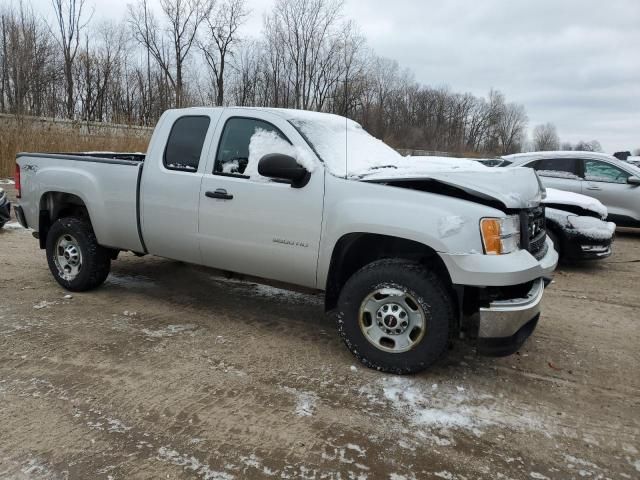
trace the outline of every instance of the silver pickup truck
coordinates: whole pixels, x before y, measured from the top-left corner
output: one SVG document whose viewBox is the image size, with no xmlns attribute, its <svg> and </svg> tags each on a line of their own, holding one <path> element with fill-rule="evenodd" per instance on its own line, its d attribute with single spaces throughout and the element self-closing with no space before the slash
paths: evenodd
<svg viewBox="0 0 640 480">
<path fill-rule="evenodd" d="M 424 162 L 403 156 L 370 135 L 356 123 L 335 115 L 288 110 L 237 108 L 193 108 L 167 111 L 158 122 L 146 155 L 105 153 L 63 154 L 22 153 L 17 155 L 16 182 L 20 203 L 14 208 L 21 225 L 32 229 L 46 253 L 52 275 L 66 290 L 87 291 L 103 283 L 120 251 L 150 254 L 324 291 L 326 308 L 337 320 L 338 329 L 349 349 L 367 366 L 396 374 L 423 370 L 444 355 L 452 337 L 475 339 L 480 354 L 505 355 L 515 352 L 535 329 L 545 285 L 559 258 L 545 232 L 545 219 L 541 199 L 544 191 L 532 169 L 460 170 L 448 167 L 424 169 Z"/>
</svg>

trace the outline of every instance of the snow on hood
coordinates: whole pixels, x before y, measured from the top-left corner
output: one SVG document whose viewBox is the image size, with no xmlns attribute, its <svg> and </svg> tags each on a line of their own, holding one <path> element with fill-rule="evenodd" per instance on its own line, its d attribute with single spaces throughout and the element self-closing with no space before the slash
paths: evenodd
<svg viewBox="0 0 640 480">
<path fill-rule="evenodd" d="M 541 186 L 533 170 L 524 168 L 502 169 L 489 168 L 473 160 L 442 157 L 404 157 L 380 140 L 370 135 L 356 122 L 337 115 L 297 110 L 273 110 L 289 121 L 305 138 L 323 162 L 330 173 L 339 177 L 378 182 L 407 179 L 416 180 L 433 180 L 448 185 L 460 188 L 473 195 L 499 201 L 508 208 L 528 208 L 539 205 L 541 199 Z"/>
<path fill-rule="evenodd" d="M 551 204 L 559 206 L 564 205 L 576 206 L 595 213 L 601 218 L 606 218 L 608 214 L 607 208 L 597 199 L 584 195 L 550 188 L 546 189 L 547 194 L 545 199 L 542 201 L 546 204 Z"/>
<path fill-rule="evenodd" d="M 547 208 L 545 213 L 547 218 L 553 220 L 564 228 L 577 231 L 584 236 L 596 240 L 608 240 L 612 238 L 616 229 L 616 224 L 612 222 L 608 222 L 592 217 L 584 216 L 580 216 L 573 213 L 553 208 Z"/>
</svg>

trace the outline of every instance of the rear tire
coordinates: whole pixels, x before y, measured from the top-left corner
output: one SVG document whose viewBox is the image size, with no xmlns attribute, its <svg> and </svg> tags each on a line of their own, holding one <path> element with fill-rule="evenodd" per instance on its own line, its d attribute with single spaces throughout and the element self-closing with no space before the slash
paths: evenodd
<svg viewBox="0 0 640 480">
<path fill-rule="evenodd" d="M 452 296 L 441 278 L 421 264 L 401 259 L 383 259 L 367 265 L 354 274 L 345 284 L 339 296 L 337 314 L 338 330 L 349 350 L 367 367 L 394 374 L 407 374 L 422 371 L 438 361 L 447 350 L 451 326 L 455 319 L 455 309 Z"/>
<path fill-rule="evenodd" d="M 67 217 L 57 220 L 51 227 L 46 238 L 46 250 L 49 267 L 56 281 L 64 288 L 71 291 L 86 291 L 96 288 L 104 282 L 109 274 L 111 261 L 108 249 L 99 245 L 90 223 L 86 220 L 73 217 Z"/>
</svg>

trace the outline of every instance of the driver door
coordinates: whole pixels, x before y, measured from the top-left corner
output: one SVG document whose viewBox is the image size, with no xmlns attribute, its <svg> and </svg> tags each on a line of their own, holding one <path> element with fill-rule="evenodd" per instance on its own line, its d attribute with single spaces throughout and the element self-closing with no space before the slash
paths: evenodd
<svg viewBox="0 0 640 480">
<path fill-rule="evenodd" d="M 302 188 L 293 188 L 289 184 L 279 183 L 257 175 L 251 177 L 244 175 L 249 159 L 249 149 L 252 136 L 259 130 L 273 132 L 289 143 L 303 141 L 290 125 L 264 112 L 251 112 L 251 117 L 239 116 L 247 112 L 227 109 L 219 124 L 217 151 L 203 178 L 200 196 L 199 219 L 200 248 L 204 264 L 216 268 L 311 287 L 316 287 L 316 271 L 321 229 L 324 191 L 324 169 L 319 168 L 314 171 L 308 184 Z"/>
</svg>

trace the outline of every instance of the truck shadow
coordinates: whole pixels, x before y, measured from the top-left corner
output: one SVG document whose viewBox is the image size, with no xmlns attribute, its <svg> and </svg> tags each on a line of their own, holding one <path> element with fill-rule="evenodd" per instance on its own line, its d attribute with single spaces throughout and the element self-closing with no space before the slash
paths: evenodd
<svg viewBox="0 0 640 480">
<path fill-rule="evenodd" d="M 189 311 L 206 318 L 211 315 L 224 315 L 244 324 L 266 326 L 278 334 L 284 332 L 288 334 L 321 342 L 327 350 L 327 355 L 344 358 L 347 364 L 353 364 L 355 360 L 348 351 L 339 336 L 333 320 L 324 310 L 324 295 L 320 292 L 300 289 L 287 291 L 283 285 L 258 283 L 258 279 L 156 257 L 136 258 L 131 255 L 124 255 L 112 265 L 112 272 L 101 290 L 121 297 L 123 291 L 146 297 L 141 303 L 157 301 L 159 305 L 168 302 L 176 307 L 166 314 L 175 317 L 189 316 Z M 459 369 L 472 357 L 476 357 L 475 348 L 469 341 L 456 340 L 451 343 L 447 356 L 434 366 L 416 377 L 446 374 Z M 477 365 L 491 368 L 494 359 L 484 358 Z"/>
</svg>

